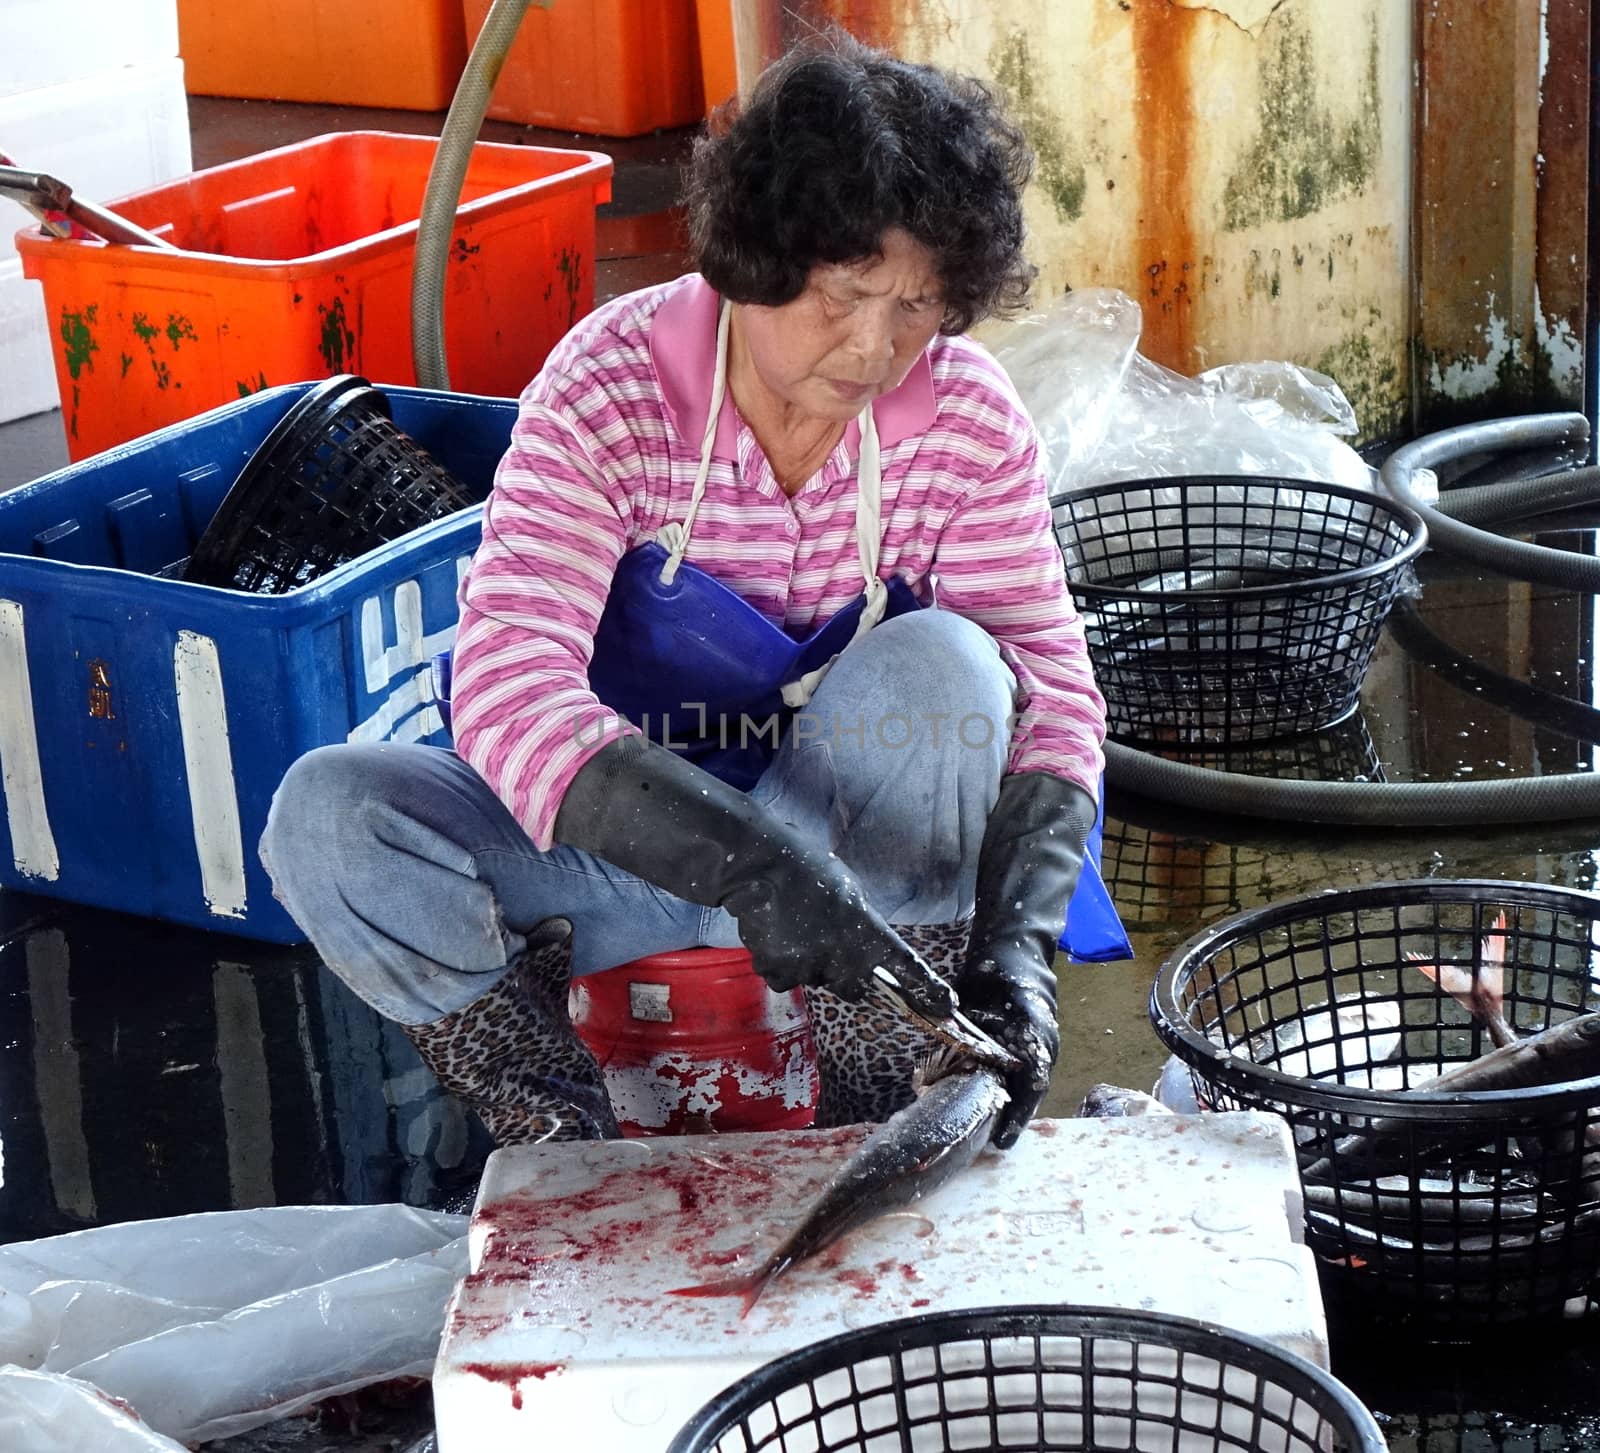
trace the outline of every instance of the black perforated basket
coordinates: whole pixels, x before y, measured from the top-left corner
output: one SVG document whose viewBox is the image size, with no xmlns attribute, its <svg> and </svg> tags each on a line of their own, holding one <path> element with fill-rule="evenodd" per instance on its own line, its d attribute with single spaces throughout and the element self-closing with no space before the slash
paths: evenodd
<svg viewBox="0 0 1600 1453">
<path fill-rule="evenodd" d="M 1430 1093 L 1424 1088 L 1439 1071 L 1479 1058 L 1493 1047 L 1488 1029 L 1418 965 L 1441 966 L 1465 988 L 1489 978 L 1500 960 L 1506 1021 L 1520 1039 L 1600 1010 L 1600 897 L 1572 890 L 1513 882 L 1422 880 L 1323 892 L 1236 914 L 1189 939 L 1163 966 L 1152 991 L 1150 1014 L 1159 1036 L 1188 1066 L 1203 1108 L 1270 1110 L 1288 1119 L 1304 1184 L 1306 1239 L 1319 1258 L 1326 1293 L 1359 1302 L 1365 1313 L 1447 1338 L 1493 1324 L 1587 1316 L 1600 1306 L 1600 1067 L 1591 1048 L 1564 1060 L 1554 1083 Z"/>
<path fill-rule="evenodd" d="M 1255 1337 L 1210 1324 L 1153 1312 L 1098 1308 L 1020 1307 L 928 1314 L 840 1335 L 766 1364 L 708 1403 L 677 1436 L 667 1453 L 952 1453 L 959 1449 L 1051 1453 L 1095 1449 L 1262 1453 L 1380 1453 L 1386 1445 L 1372 1415 L 1348 1389 L 1314 1365 Z"/>
<path fill-rule="evenodd" d="M 480 502 L 392 421 L 387 396 L 360 377 L 341 374 L 308 391 L 273 428 L 247 462 L 197 544 L 182 577 L 191 582 L 265 594 L 285 593 L 419 526 Z"/>
<path fill-rule="evenodd" d="M 1106 699 L 1110 733 L 1137 742 L 1234 744 L 1320 730 L 1352 713 L 1383 621 L 1427 535 L 1418 515 L 1394 501 L 1343 486 L 1255 476 L 1203 476 L 1113 483 L 1065 493 L 1052 500 L 1057 538 L 1083 619 L 1097 681 Z"/>
</svg>

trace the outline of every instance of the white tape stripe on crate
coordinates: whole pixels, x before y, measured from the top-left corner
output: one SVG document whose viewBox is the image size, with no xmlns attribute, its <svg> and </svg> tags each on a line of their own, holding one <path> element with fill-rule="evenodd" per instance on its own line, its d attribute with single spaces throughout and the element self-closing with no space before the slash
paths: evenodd
<svg viewBox="0 0 1600 1453">
<path fill-rule="evenodd" d="M 20 603 L 0 598 L 0 682 L 7 683 L 0 691 L 0 787 L 3 791 L 16 871 L 27 876 L 53 881 L 60 877 L 60 860 L 49 821 L 44 791 L 26 650 L 23 611 Z"/>
<path fill-rule="evenodd" d="M 209 910 L 215 915 L 243 919 L 246 911 L 246 883 L 239 812 L 219 658 L 214 639 L 181 629 L 173 651 L 179 720 L 188 782 L 194 839 L 204 895 Z"/>
<path fill-rule="evenodd" d="M 431 672 L 423 670 L 395 689 L 375 713 L 352 729 L 347 739 L 352 742 L 381 742 L 395 737 L 397 726 L 421 708 L 428 708 L 436 725 L 427 730 L 441 730 L 443 723 L 436 709 L 432 686 Z"/>
<path fill-rule="evenodd" d="M 369 694 L 380 692 L 401 670 L 412 669 L 424 662 L 427 643 L 423 633 L 421 589 L 415 579 L 399 582 L 394 591 L 393 604 L 396 632 L 396 645 L 385 650 L 380 599 L 372 596 L 363 601 L 361 627 L 366 686 Z"/>
<path fill-rule="evenodd" d="M 363 667 L 368 695 L 377 695 L 400 673 L 428 663 L 434 655 L 453 647 L 457 627 L 454 623 L 431 635 L 422 634 L 421 592 L 415 581 L 400 583 L 395 592 L 395 613 L 398 644 L 385 648 L 381 604 L 379 597 L 370 597 L 362 602 L 360 621 Z"/>
</svg>

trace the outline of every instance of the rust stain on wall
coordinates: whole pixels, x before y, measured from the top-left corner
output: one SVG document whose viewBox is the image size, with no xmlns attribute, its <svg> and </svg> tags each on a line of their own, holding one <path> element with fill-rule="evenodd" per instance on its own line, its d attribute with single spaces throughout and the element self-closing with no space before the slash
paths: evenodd
<svg viewBox="0 0 1600 1453">
<path fill-rule="evenodd" d="M 1174 8 L 1167 0 L 1129 0 L 1132 6 L 1136 120 L 1134 138 L 1140 175 L 1137 241 L 1138 292 L 1145 323 L 1141 351 L 1153 360 L 1184 373 L 1194 373 L 1196 364 L 1192 305 L 1200 280 L 1194 233 L 1193 188 L 1188 168 L 1196 122 L 1190 52 L 1199 27 L 1208 22 L 1207 12 Z"/>
</svg>

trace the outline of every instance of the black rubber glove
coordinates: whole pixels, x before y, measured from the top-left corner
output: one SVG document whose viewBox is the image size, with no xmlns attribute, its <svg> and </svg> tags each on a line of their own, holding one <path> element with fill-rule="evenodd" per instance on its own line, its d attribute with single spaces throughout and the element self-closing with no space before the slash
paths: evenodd
<svg viewBox="0 0 1600 1453">
<path fill-rule="evenodd" d="M 966 962 L 956 984 L 965 1014 L 1024 1061 L 1006 1080 L 1011 1100 L 996 1125 L 991 1142 L 1001 1150 L 1013 1145 L 1042 1102 L 1060 1046 L 1053 961 L 1096 814 L 1095 803 L 1081 787 L 1044 772 L 1005 775 L 980 848 L 975 912 Z"/>
<path fill-rule="evenodd" d="M 814 848 L 748 796 L 640 735 L 609 742 L 580 768 L 566 790 L 554 825 L 555 840 L 587 851 L 689 902 L 725 908 L 735 919 L 756 971 L 777 991 L 803 984 L 825 986 L 848 1000 L 862 997 L 878 964 L 889 970 L 912 1005 L 938 1018 L 947 1015 L 954 1001 L 951 989 L 883 922 L 846 866 L 832 854 Z"/>
</svg>

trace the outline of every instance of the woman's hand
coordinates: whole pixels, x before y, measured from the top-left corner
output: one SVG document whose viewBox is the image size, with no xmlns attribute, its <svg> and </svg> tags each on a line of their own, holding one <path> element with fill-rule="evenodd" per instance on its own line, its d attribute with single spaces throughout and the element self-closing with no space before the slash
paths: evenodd
<svg viewBox="0 0 1600 1453">
<path fill-rule="evenodd" d="M 1000 1150 L 1013 1145 L 1042 1102 L 1060 1047 L 1053 961 L 1096 812 L 1095 803 L 1080 786 L 1046 773 L 1026 772 L 1004 776 L 980 849 L 975 911 L 966 964 L 957 982 L 963 1012 L 1021 1059 L 1023 1065 L 1006 1077 L 1011 1099 L 991 1138 Z"/>
</svg>

